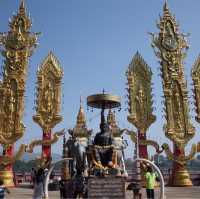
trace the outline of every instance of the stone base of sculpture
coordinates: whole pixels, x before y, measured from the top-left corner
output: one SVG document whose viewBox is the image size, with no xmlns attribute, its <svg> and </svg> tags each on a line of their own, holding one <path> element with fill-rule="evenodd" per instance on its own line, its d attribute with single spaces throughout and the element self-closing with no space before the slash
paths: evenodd
<svg viewBox="0 0 200 199">
<path fill-rule="evenodd" d="M 105 177 L 90 177 L 88 180 L 88 198 L 97 199 L 103 199 L 101 198 L 111 199 L 115 198 L 116 199 L 125 199 L 125 180 L 123 177 L 107 176 Z"/>
</svg>

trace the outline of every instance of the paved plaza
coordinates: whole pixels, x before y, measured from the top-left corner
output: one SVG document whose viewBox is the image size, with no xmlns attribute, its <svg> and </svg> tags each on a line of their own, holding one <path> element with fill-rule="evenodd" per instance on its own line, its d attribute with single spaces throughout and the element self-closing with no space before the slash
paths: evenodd
<svg viewBox="0 0 200 199">
<path fill-rule="evenodd" d="M 194 187 L 166 187 L 166 198 L 173 199 L 195 199 L 200 198 L 200 187 L 196 186 Z M 11 194 L 7 195 L 6 198 L 7 199 L 32 199 L 32 194 L 33 190 L 28 188 L 12 188 L 11 190 L 10 188 Z M 49 199 L 59 199 L 59 191 L 50 191 L 49 194 Z M 127 194 L 127 199 L 131 199 L 132 197 L 132 193 L 128 191 Z M 145 194 L 145 190 L 143 188 L 143 197 L 141 198 L 146 198 Z M 158 188 L 156 191 L 156 199 L 158 198 Z"/>
</svg>

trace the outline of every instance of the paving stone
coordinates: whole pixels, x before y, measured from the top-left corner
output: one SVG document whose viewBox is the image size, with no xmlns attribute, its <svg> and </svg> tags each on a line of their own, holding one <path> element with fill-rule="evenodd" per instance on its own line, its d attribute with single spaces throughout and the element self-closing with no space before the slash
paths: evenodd
<svg viewBox="0 0 200 199">
<path fill-rule="evenodd" d="M 169 199 L 200 199 L 200 187 L 196 186 L 192 187 L 166 187 L 166 198 Z M 24 188 L 10 188 L 11 194 L 7 195 L 9 194 L 6 195 L 6 199 L 32 199 L 32 195 L 33 191 L 32 189 Z M 59 199 L 59 191 L 50 191 L 49 194 L 49 199 Z M 131 191 L 127 191 L 126 194 L 126 198 L 128 199 L 132 199 L 132 193 Z M 145 189 L 142 189 L 142 198 L 145 199 L 146 197 Z M 159 194 L 159 190 L 157 187 L 156 192 L 156 196 L 155 198 L 157 199 Z"/>
</svg>

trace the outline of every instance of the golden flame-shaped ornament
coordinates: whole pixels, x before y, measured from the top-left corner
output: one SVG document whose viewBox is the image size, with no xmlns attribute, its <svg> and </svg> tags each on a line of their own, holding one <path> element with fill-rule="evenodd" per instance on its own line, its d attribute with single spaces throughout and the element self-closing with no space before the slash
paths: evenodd
<svg viewBox="0 0 200 199">
<path fill-rule="evenodd" d="M 160 19 L 160 23 L 157 25 L 160 30 L 159 34 L 152 34 L 153 40 L 152 45 L 155 51 L 155 53 L 160 60 L 162 76 L 162 80 L 165 102 L 166 121 L 168 121 L 164 127 L 165 131 L 165 135 L 172 141 L 174 146 L 173 157 L 174 162 L 172 174 L 170 184 L 173 186 L 191 186 L 192 184 L 186 166 L 187 159 L 185 155 L 185 146 L 188 142 L 195 134 L 195 130 L 191 123 L 189 115 L 187 86 L 184 75 L 184 70 L 183 61 L 186 55 L 186 51 L 188 47 L 185 37 L 185 35 L 179 32 L 179 28 L 174 17 L 172 16 L 166 2 L 163 8 L 164 15 Z M 175 161 L 179 159 L 181 161 Z"/>
<path fill-rule="evenodd" d="M 0 85 L 0 142 L 3 146 L 3 157 L 1 157 L 0 165 L 4 165 L 3 161 L 4 161 L 7 156 L 10 160 L 14 159 L 14 151 L 13 144 L 24 135 L 25 127 L 22 121 L 24 112 L 24 101 L 26 78 L 27 77 L 28 61 L 29 57 L 32 55 L 35 48 L 37 44 L 37 33 L 31 33 L 30 29 L 31 27 L 31 19 L 27 16 L 25 6 L 25 2 L 22 0 L 17 14 L 13 16 L 9 23 L 10 30 L 6 33 L 1 33 L 0 35 L 1 53 L 4 58 L 3 71 L 3 79 Z M 13 182 L 12 165 L 8 163 L 6 167 L 4 167 L 3 171 L 0 171 L 0 178 L 4 179 L 4 184 L 8 186 L 12 186 Z"/>
<path fill-rule="evenodd" d="M 58 123 L 62 120 L 62 117 L 58 114 L 60 113 L 61 93 L 61 83 L 63 75 L 63 71 L 58 60 L 52 52 L 50 52 L 46 58 L 44 60 L 38 70 L 37 75 L 38 82 L 37 83 L 37 89 L 36 110 L 36 115 L 32 117 L 34 121 L 39 124 L 42 129 L 47 132 L 50 130 Z"/>
<path fill-rule="evenodd" d="M 128 121 L 134 125 L 135 125 L 135 127 L 139 129 L 141 133 L 146 133 L 147 130 L 152 123 L 155 122 L 156 118 L 153 114 L 153 107 L 152 92 L 151 83 L 152 85 L 151 79 L 152 73 L 149 66 L 146 63 L 140 54 L 137 52 L 133 58 L 126 73 L 128 81 L 129 106 L 129 112 Z"/>
<path fill-rule="evenodd" d="M 44 60 L 38 70 L 37 75 L 37 88 L 36 111 L 36 115 L 33 116 L 33 120 L 42 128 L 43 132 L 43 141 L 49 141 L 49 143 L 52 139 L 52 130 L 56 124 L 57 124 L 62 121 L 62 116 L 58 115 L 60 114 L 61 96 L 61 84 L 63 75 L 63 71 L 58 60 L 52 52 L 50 52 L 46 58 Z M 47 145 L 47 146 L 43 144 L 42 147 L 42 153 L 41 158 L 42 164 L 39 166 L 45 167 L 49 167 L 52 159 L 51 156 L 51 145 Z"/>
</svg>

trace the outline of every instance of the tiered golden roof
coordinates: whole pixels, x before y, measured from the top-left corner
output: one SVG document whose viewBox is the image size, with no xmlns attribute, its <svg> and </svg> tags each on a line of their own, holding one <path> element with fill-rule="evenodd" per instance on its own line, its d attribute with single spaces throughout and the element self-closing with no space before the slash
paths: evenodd
<svg viewBox="0 0 200 199">
<path fill-rule="evenodd" d="M 82 102 L 80 99 L 80 105 L 79 112 L 78 112 L 76 124 L 74 128 L 72 129 L 74 130 L 69 130 L 70 134 L 74 137 L 89 137 L 91 133 L 91 130 L 88 130 L 86 122 L 86 119 L 84 111 L 82 104 Z"/>
<path fill-rule="evenodd" d="M 82 104 L 80 104 L 79 112 L 78 113 L 77 117 L 76 128 L 82 128 L 86 127 L 86 119 L 83 107 L 82 108 Z"/>
</svg>

